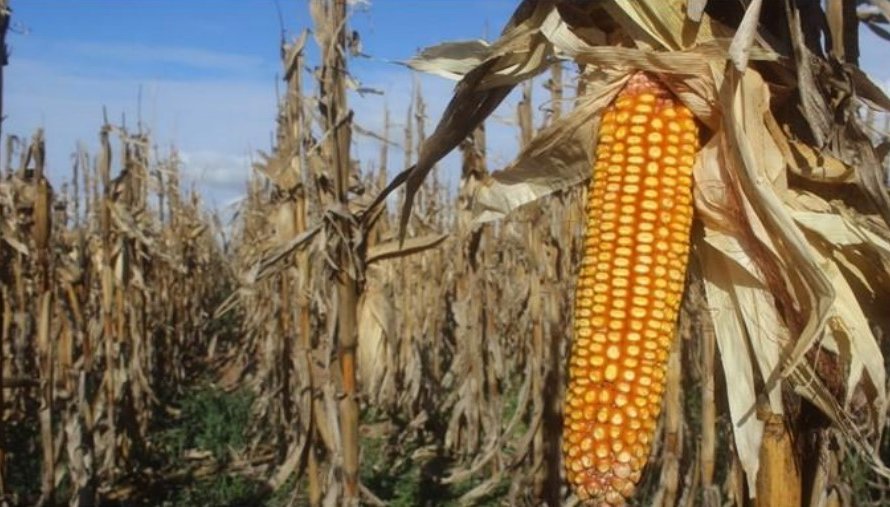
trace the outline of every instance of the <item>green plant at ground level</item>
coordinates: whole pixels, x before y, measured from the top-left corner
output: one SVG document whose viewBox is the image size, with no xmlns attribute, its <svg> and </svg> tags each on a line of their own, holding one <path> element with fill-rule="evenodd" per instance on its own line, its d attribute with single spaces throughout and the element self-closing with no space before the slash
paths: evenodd
<svg viewBox="0 0 890 507">
<path fill-rule="evenodd" d="M 186 393 L 179 402 L 181 409 L 180 417 L 159 432 L 158 439 L 164 453 L 175 457 L 190 449 L 198 449 L 210 451 L 217 462 L 226 462 L 231 450 L 240 450 L 245 444 L 244 436 L 248 421 L 252 396 L 246 390 L 229 393 L 210 387 L 200 387 Z"/>
<path fill-rule="evenodd" d="M 250 507 L 264 505 L 268 493 L 261 484 L 248 478 L 230 475 L 219 475 L 209 479 L 190 484 L 174 492 L 162 505 L 168 506 L 185 507 L 223 506 L 228 507 Z"/>
</svg>

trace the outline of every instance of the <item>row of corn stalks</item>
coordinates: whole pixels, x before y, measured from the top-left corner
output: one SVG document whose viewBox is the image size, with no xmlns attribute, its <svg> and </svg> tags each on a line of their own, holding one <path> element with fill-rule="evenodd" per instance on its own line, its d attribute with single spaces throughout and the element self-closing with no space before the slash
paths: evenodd
<svg viewBox="0 0 890 507">
<path fill-rule="evenodd" d="M 39 131 L 27 143 L 10 136 L 7 141 L 5 167 L 0 185 L 0 377 L 3 383 L 0 399 L 0 492 L 8 503 L 48 505 L 69 497 L 71 505 L 93 505 L 117 481 L 138 471 L 149 455 L 146 437 L 156 417 L 166 417 L 161 401 L 185 379 L 187 365 L 211 345 L 213 337 L 206 331 L 214 299 L 224 288 L 224 264 L 210 217 L 205 215 L 195 193 L 182 197 L 175 153 L 163 160 L 152 154 L 149 136 L 106 124 L 99 131 L 99 153 L 91 155 L 81 148 L 74 157 L 72 177 L 60 188 L 52 188 L 47 178 L 44 135 Z M 11 475 L 27 482 L 39 473 L 39 491 L 9 490 Z M 27 467 L 31 454 L 39 455 L 39 467 Z"/>
</svg>

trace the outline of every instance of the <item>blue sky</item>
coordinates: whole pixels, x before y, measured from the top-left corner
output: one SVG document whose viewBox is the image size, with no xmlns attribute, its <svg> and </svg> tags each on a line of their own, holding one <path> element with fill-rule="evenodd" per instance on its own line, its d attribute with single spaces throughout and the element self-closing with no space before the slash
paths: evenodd
<svg viewBox="0 0 890 507">
<path fill-rule="evenodd" d="M 4 132 L 28 136 L 38 127 L 45 128 L 50 176 L 56 183 L 69 175 L 71 154 L 80 140 L 94 152 L 104 105 L 113 123 L 124 116 L 132 129 L 140 116 L 162 152 L 175 144 L 184 159 L 184 171 L 200 188 L 211 205 L 220 206 L 242 193 L 256 149 L 268 149 L 274 124 L 279 61 L 280 19 L 273 0 L 157 0 L 138 2 L 134 0 L 13 0 L 13 30 L 8 39 L 12 53 L 7 71 Z M 366 128 L 380 129 L 384 104 L 390 108 L 394 123 L 403 124 L 413 79 L 411 71 L 389 62 L 408 59 L 420 48 L 446 40 L 478 38 L 497 33 L 514 8 L 512 0 L 374 0 L 372 8 L 356 8 L 350 26 L 360 32 L 364 51 L 373 58 L 351 60 L 351 70 L 363 85 L 383 91 L 383 96 L 350 97 L 357 121 Z M 425 75 L 418 80 L 429 102 L 429 132 L 448 99 L 454 83 Z M 293 38 L 310 23 L 306 0 L 279 0 L 286 38 Z M 493 142 L 495 157 L 505 161 L 515 149 L 515 134 L 503 127 L 503 142 Z M 359 138 L 352 152 L 359 158 L 376 158 L 377 143 Z M 392 153 L 393 169 L 401 168 L 400 153 Z M 442 170 L 455 170 L 454 156 Z"/>
<path fill-rule="evenodd" d="M 268 149 L 274 124 L 279 68 L 280 18 L 274 0 L 13 0 L 13 31 L 8 38 L 12 53 L 6 74 L 4 134 L 30 135 L 37 126 L 46 129 L 50 175 L 57 183 L 70 174 L 70 156 L 80 140 L 94 153 L 104 105 L 114 123 L 126 115 L 127 126 L 134 127 L 139 115 L 162 152 L 175 144 L 184 161 L 184 172 L 203 192 L 209 204 L 220 207 L 242 193 L 256 149 Z M 448 40 L 495 37 L 517 3 L 511 0 L 372 0 L 370 8 L 357 7 L 349 23 L 360 32 L 364 51 L 372 58 L 351 60 L 351 72 L 365 86 L 381 90 L 384 96 L 350 97 L 357 122 L 365 128 L 380 131 L 384 104 L 390 108 L 396 131 L 401 131 L 414 77 L 409 70 L 389 62 L 407 59 L 421 48 Z M 427 132 L 431 132 L 450 95 L 453 82 L 421 75 L 417 79 L 428 102 Z M 515 129 L 495 120 L 489 123 L 489 153 L 493 167 L 503 165 L 516 153 Z M 890 69 L 882 57 L 890 45 L 863 31 L 863 65 L 882 83 L 890 83 Z M 279 0 L 286 37 L 293 38 L 310 23 L 306 0 Z M 363 161 L 376 158 L 378 148 L 375 141 L 358 137 L 352 152 Z M 454 155 L 441 164 L 447 178 L 452 179 L 458 167 Z M 495 114 L 502 118 L 513 115 L 515 95 Z M 402 168 L 401 154 L 395 151 L 391 156 L 392 171 Z M 538 83 L 534 91 L 540 105 L 545 93 Z"/>
</svg>

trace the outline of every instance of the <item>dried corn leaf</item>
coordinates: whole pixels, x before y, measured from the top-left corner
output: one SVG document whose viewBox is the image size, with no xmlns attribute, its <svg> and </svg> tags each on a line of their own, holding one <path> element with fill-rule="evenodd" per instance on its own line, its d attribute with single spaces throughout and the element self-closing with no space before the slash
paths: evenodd
<svg viewBox="0 0 890 507">
<path fill-rule="evenodd" d="M 488 72 L 478 85 L 480 90 L 505 86 L 513 86 L 542 72 L 549 67 L 553 49 L 541 32 L 544 23 L 556 9 L 550 1 L 537 1 L 534 8 L 528 17 L 516 24 L 506 28 L 499 39 L 492 44 L 492 53 L 489 61 L 493 63 Z"/>
<path fill-rule="evenodd" d="M 296 171 L 293 164 L 301 164 L 300 158 L 293 156 L 298 148 L 286 140 L 277 150 L 275 156 L 270 156 L 263 152 L 258 152 L 263 161 L 253 164 L 253 169 L 266 177 L 277 187 L 286 192 L 290 192 L 297 188 L 300 184 L 300 177 L 299 166 Z"/>
<path fill-rule="evenodd" d="M 571 26 L 563 19 L 560 9 L 552 9 L 542 23 L 540 29 L 542 34 L 561 56 L 574 58 L 581 52 L 591 47 L 591 43 L 596 46 L 605 45 L 607 41 L 606 34 L 600 30 L 591 27 L 577 26 Z"/>
<path fill-rule="evenodd" d="M 426 176 L 436 163 L 467 137 L 507 96 L 515 84 L 547 69 L 552 49 L 539 32 L 540 24 L 553 7 L 549 1 L 533 2 L 526 0 L 517 10 L 499 40 L 494 44 L 491 56 L 468 73 L 459 83 L 454 94 L 434 132 L 422 145 L 417 163 L 402 176 L 397 177 L 396 181 L 405 182 L 405 198 L 402 208 L 399 229 L 399 237 L 404 238 L 415 196 Z M 373 204 L 378 205 L 398 184 L 394 181 L 378 197 Z"/>
<path fill-rule="evenodd" d="M 740 317 L 744 322 L 754 361 L 765 383 L 779 369 L 782 352 L 790 341 L 789 331 L 778 312 L 774 298 L 767 286 L 734 266 L 730 273 L 735 299 Z M 776 384 L 766 393 L 769 399 L 771 413 L 782 414 L 784 410 L 780 385 Z"/>
<path fill-rule="evenodd" d="M 829 244 L 840 247 L 854 245 L 860 245 L 873 242 L 863 236 L 868 232 L 859 229 L 856 225 L 850 223 L 841 215 L 833 213 L 802 211 L 794 211 L 792 215 L 795 221 L 807 229 L 817 233 Z M 875 246 L 890 248 L 890 244 L 879 238 L 874 238 Z"/>
<path fill-rule="evenodd" d="M 844 67 L 849 73 L 855 92 L 857 98 L 863 101 L 866 106 L 879 111 L 890 111 L 890 97 L 888 97 L 887 92 L 875 83 L 858 67 Z M 889 5 L 890 5 L 890 0 L 881 0 Z"/>
<path fill-rule="evenodd" d="M 294 202 L 290 201 L 283 201 L 271 210 L 272 215 L 269 220 L 270 224 L 273 228 L 271 240 L 278 244 L 283 244 L 292 239 L 298 234 L 296 222 L 296 207 Z"/>
<path fill-rule="evenodd" d="M 868 261 L 869 257 L 862 257 L 865 251 L 887 258 L 889 243 L 854 224 L 842 215 L 823 212 L 794 212 L 793 217 L 804 228 L 818 235 L 828 246 L 831 250 L 823 252 L 830 257 L 851 276 L 855 277 L 859 284 L 867 290 L 869 294 L 860 294 L 860 297 L 872 297 L 889 282 L 886 260 L 884 264 Z M 812 245 L 822 249 L 816 240 Z"/>
<path fill-rule="evenodd" d="M 408 238 L 402 241 L 396 240 L 389 241 L 377 244 L 369 248 L 366 255 L 366 263 L 369 265 L 379 260 L 392 259 L 402 257 L 421 252 L 439 245 L 449 236 L 446 234 L 431 234 L 426 236 Z"/>
<path fill-rule="evenodd" d="M 836 293 L 826 274 L 826 267 L 813 252 L 809 243 L 791 217 L 791 211 L 775 192 L 783 190 L 773 187 L 757 162 L 754 145 L 749 134 L 753 130 L 766 128 L 761 122 L 749 120 L 761 117 L 756 114 L 757 100 L 752 100 L 752 94 L 765 93 L 753 72 L 749 70 L 738 82 L 731 76 L 732 87 L 724 90 L 734 89 L 733 107 L 727 111 L 725 118 L 726 131 L 731 137 L 730 145 L 735 152 L 739 180 L 748 200 L 767 226 L 776 246 L 781 249 L 781 255 L 791 261 L 785 264 L 786 273 L 801 281 L 802 293 L 797 296 L 806 322 L 792 349 L 783 360 L 783 376 L 789 377 L 797 392 L 819 407 L 837 424 L 856 447 L 866 453 L 876 471 L 883 474 L 886 470 L 876 457 L 868 452 L 869 445 L 853 423 L 809 365 L 803 362 L 805 352 L 815 345 L 821 337 L 837 303 Z M 783 192 L 783 197 L 795 195 Z"/>
<path fill-rule="evenodd" d="M 473 41 L 461 41 L 445 43 L 423 49 L 419 54 L 408 61 L 406 65 L 412 69 L 453 80 L 460 80 L 473 69 L 489 58 L 493 51 L 491 46 L 483 40 L 475 40 Z"/>
<path fill-rule="evenodd" d="M 686 12 L 689 19 L 697 23 L 701 21 L 705 8 L 707 4 L 707 0 L 688 0 Z"/>
<path fill-rule="evenodd" d="M 718 38 L 732 37 L 732 31 L 709 18 L 706 14 L 702 14 L 700 19 L 694 22 L 687 18 L 686 0 L 618 0 L 614 2 L 606 2 L 604 7 L 621 26 L 623 31 L 639 48 L 646 49 L 681 50 Z"/>
<path fill-rule="evenodd" d="M 789 163 L 789 168 L 800 176 L 817 181 L 832 183 L 845 183 L 855 181 L 856 174 L 854 169 L 828 153 L 820 153 L 808 145 L 795 140 L 788 139 L 786 159 Z M 780 134 L 774 131 L 773 135 L 775 139 Z M 782 134 L 781 138 L 786 137 Z"/>
<path fill-rule="evenodd" d="M 762 0 L 753 0 L 748 5 L 742 20 L 736 31 L 729 51 L 730 56 L 738 71 L 743 72 L 747 69 L 750 53 L 759 25 L 761 6 L 762 8 Z"/>
<path fill-rule="evenodd" d="M 262 257 L 254 266 L 247 278 L 246 283 L 251 284 L 275 274 L 281 270 L 283 266 L 275 267 L 278 262 L 299 249 L 306 247 L 318 233 L 322 231 L 321 225 L 317 225 L 298 235 L 289 241 L 276 245 L 267 252 Z"/>
<path fill-rule="evenodd" d="M 868 396 L 872 411 L 870 417 L 873 428 L 879 432 L 884 418 L 884 410 L 886 402 L 885 391 L 885 374 L 882 352 L 853 291 L 834 262 L 827 258 L 822 258 L 829 279 L 837 290 L 837 298 L 831 312 L 829 328 L 836 342 L 840 344 L 839 350 L 842 358 L 847 365 L 848 376 L 846 384 L 846 394 L 845 403 L 849 403 L 855 390 L 859 387 L 863 374 L 867 374 L 870 385 L 868 392 L 875 394 Z"/>
<path fill-rule="evenodd" d="M 737 304 L 732 295 L 732 280 L 729 274 L 732 270 L 722 253 L 710 248 L 702 248 L 697 250 L 701 257 L 708 307 L 713 324 L 721 362 L 727 385 L 732 387 L 728 394 L 728 400 L 736 451 L 750 485 L 756 484 L 756 479 L 759 468 L 759 453 L 764 425 L 753 413 L 757 400 L 757 393 L 755 388 L 754 369 L 748 350 L 740 337 L 745 336 L 745 328 L 737 309 Z M 754 488 L 749 486 L 749 494 L 753 496 Z"/>
<path fill-rule="evenodd" d="M 764 147 L 752 144 L 749 135 L 756 139 L 764 137 L 756 135 L 756 129 L 765 130 L 759 104 L 769 101 L 761 99 L 767 92 L 760 78 L 751 69 L 740 77 L 731 75 L 724 90 L 725 104 L 733 104 L 725 111 L 724 124 L 728 138 L 729 152 L 735 159 L 741 186 L 754 210 L 775 237 L 774 245 L 782 248 L 781 256 L 789 260 L 786 265 L 788 272 L 801 280 L 804 293 L 799 296 L 806 323 L 792 350 L 783 360 L 783 374 L 787 375 L 803 358 L 805 353 L 816 341 L 821 334 L 827 322 L 829 309 L 835 297 L 834 291 L 810 253 L 805 239 L 782 202 L 758 163 L 757 151 Z"/>
<path fill-rule="evenodd" d="M 682 7 L 679 2 L 674 0 L 662 1 L 652 1 L 618 0 L 614 2 L 608 2 L 605 8 L 621 26 L 623 30 L 637 46 L 674 50 L 682 48 L 682 41 L 678 39 L 678 35 L 683 33 L 681 22 L 686 16 L 679 17 Z"/>
<path fill-rule="evenodd" d="M 869 273 L 868 277 L 855 265 L 853 259 L 845 259 L 845 250 L 850 247 L 870 248 L 876 250 L 890 246 L 880 238 L 869 238 L 864 232 L 841 215 L 827 213 L 795 212 L 793 217 L 806 228 L 818 234 L 824 241 L 823 246 L 812 244 L 813 254 L 817 256 L 832 284 L 837 290 L 837 299 L 833 306 L 828 330 L 835 342 L 844 341 L 843 346 L 836 347 L 848 367 L 848 378 L 846 384 L 846 402 L 849 402 L 864 373 L 868 374 L 872 394 L 870 402 L 873 411 L 871 415 L 873 424 L 883 419 L 883 408 L 886 402 L 886 389 L 874 387 L 884 385 L 885 375 L 882 352 L 852 288 L 842 274 L 836 263 L 840 263 L 858 278 L 864 286 L 869 287 L 877 273 Z M 825 251 L 826 246 L 834 251 Z"/>
<path fill-rule="evenodd" d="M 831 114 L 825 98 L 823 97 L 815 80 L 814 58 L 806 44 L 801 26 L 799 10 L 791 4 L 786 4 L 790 11 L 788 16 L 792 47 L 795 59 L 797 76 L 797 88 L 805 119 L 818 147 L 824 146 L 826 136 L 830 131 L 832 120 Z"/>
<path fill-rule="evenodd" d="M 26 244 L 15 237 L 16 235 L 12 233 L 5 227 L 0 228 L 0 239 L 7 244 L 16 251 L 22 255 L 26 256 L 30 255 L 29 249 Z"/>
<path fill-rule="evenodd" d="M 606 84 L 593 90 L 570 114 L 539 133 L 509 167 L 493 174 L 479 185 L 473 196 L 472 211 L 476 224 L 500 218 L 522 205 L 582 181 L 590 176 L 591 160 L 595 149 L 594 137 L 598 124 L 597 114 L 610 103 L 626 81 L 627 76 L 612 72 L 606 79 Z"/>
</svg>

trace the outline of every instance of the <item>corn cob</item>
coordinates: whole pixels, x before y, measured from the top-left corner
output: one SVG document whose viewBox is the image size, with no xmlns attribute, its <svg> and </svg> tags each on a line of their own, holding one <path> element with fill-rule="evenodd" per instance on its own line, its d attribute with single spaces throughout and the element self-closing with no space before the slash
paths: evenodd
<svg viewBox="0 0 890 507">
<path fill-rule="evenodd" d="M 598 505 L 622 505 L 632 495 L 648 457 L 661 407 L 667 360 L 676 331 L 676 320 L 683 289 L 692 221 L 692 166 L 699 143 L 697 125 L 690 111 L 661 84 L 645 73 L 636 73 L 604 113 L 599 131 L 594 170 L 587 205 L 588 220 L 583 259 L 577 281 L 574 328 L 564 420 L 563 450 L 567 476 L 579 498 Z"/>
</svg>

